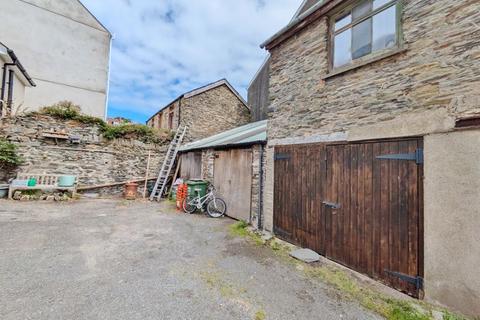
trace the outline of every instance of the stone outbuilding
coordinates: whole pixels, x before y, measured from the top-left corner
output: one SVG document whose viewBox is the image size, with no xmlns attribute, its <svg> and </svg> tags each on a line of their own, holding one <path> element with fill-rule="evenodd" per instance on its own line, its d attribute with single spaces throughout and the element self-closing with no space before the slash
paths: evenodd
<svg viewBox="0 0 480 320">
<path fill-rule="evenodd" d="M 183 94 L 160 110 L 147 121 L 147 125 L 153 128 L 175 130 L 180 127 L 187 125 L 188 130 L 184 141 L 190 142 L 208 137 L 213 135 L 245 124 L 250 122 L 250 110 L 246 102 L 234 88 L 226 79 L 223 79 Z"/>
<path fill-rule="evenodd" d="M 110 58 L 110 52 L 112 35 L 79 0 L 0 0 L 0 41 L 9 48 L 13 49 L 20 59 L 31 77 L 36 84 L 36 88 L 26 87 L 23 94 L 17 91 L 20 95 L 13 104 L 18 107 L 21 103 L 22 111 L 35 111 L 44 106 L 67 100 L 81 106 L 82 113 L 105 119 L 108 90 Z"/>
<path fill-rule="evenodd" d="M 476 276 L 480 262 L 480 166 L 480 2 L 464 0 L 423 1 L 377 0 L 324 0 L 306 1 L 290 23 L 262 45 L 270 52 L 267 170 L 265 190 L 265 228 L 282 238 L 307 248 L 415 297 L 442 304 L 471 316 L 480 316 L 480 277 Z"/>
<path fill-rule="evenodd" d="M 267 139 L 266 131 L 267 127 L 267 121 L 260 121 L 226 131 L 216 135 L 184 145 L 181 149 L 181 165 L 180 176 L 185 179 L 203 179 L 209 181 L 215 186 L 218 193 L 223 197 L 227 204 L 227 215 L 233 218 L 246 221 L 258 228 L 262 228 L 262 195 L 264 176 L 264 152 Z"/>
</svg>

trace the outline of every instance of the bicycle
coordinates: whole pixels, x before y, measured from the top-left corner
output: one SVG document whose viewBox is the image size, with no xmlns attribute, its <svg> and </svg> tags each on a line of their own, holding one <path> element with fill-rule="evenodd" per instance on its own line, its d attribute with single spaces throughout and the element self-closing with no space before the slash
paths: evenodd
<svg viewBox="0 0 480 320">
<path fill-rule="evenodd" d="M 209 191 L 206 195 L 201 198 L 199 193 L 195 196 L 190 196 L 185 199 L 183 203 L 183 208 L 184 212 L 191 214 L 195 213 L 198 210 L 205 211 L 205 206 L 207 212 L 210 217 L 215 218 L 219 218 L 225 215 L 227 209 L 227 205 L 223 199 L 219 198 L 215 195 L 215 189 L 213 186 L 209 186 Z"/>
</svg>

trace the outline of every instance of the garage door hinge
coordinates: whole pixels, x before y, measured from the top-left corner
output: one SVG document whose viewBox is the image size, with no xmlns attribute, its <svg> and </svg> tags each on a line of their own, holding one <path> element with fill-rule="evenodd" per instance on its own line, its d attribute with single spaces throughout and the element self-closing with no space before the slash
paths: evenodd
<svg viewBox="0 0 480 320">
<path fill-rule="evenodd" d="M 288 154 L 276 154 L 274 158 L 276 161 L 279 160 L 287 160 L 291 158 L 292 157 Z"/>
<path fill-rule="evenodd" d="M 395 272 L 389 270 L 385 270 L 385 274 L 386 273 L 390 276 L 398 278 L 408 283 L 415 285 L 416 289 L 419 290 L 423 290 L 424 284 L 424 279 L 421 277 L 415 277 L 404 274 L 403 273 Z"/>
<path fill-rule="evenodd" d="M 423 164 L 424 162 L 424 154 L 423 149 L 417 149 L 415 153 L 405 154 L 394 154 L 378 156 L 375 158 L 382 160 L 405 160 L 414 161 L 418 164 Z"/>
</svg>

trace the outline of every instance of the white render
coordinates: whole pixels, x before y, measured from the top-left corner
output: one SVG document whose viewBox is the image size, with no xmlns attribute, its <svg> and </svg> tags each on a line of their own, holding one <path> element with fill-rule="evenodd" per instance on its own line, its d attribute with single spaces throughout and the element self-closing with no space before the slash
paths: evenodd
<svg viewBox="0 0 480 320">
<path fill-rule="evenodd" d="M 106 109 L 108 86 L 111 34 L 78 0 L 0 0 L 0 41 L 13 50 L 37 86 L 25 88 L 25 94 L 22 108 L 30 111 L 37 110 L 43 106 L 48 105 L 64 100 L 69 100 L 81 106 L 83 113 L 102 118 L 106 118 Z"/>
</svg>

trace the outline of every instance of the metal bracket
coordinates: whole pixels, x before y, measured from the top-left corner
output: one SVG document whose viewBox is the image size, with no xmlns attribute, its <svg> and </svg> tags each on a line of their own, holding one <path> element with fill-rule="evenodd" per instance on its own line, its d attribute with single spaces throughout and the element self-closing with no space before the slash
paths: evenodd
<svg viewBox="0 0 480 320">
<path fill-rule="evenodd" d="M 423 164 L 424 162 L 424 154 L 423 149 L 417 149 L 415 153 L 407 154 L 394 154 L 378 156 L 377 155 L 376 159 L 385 160 L 405 160 L 414 161 L 418 164 Z"/>
<path fill-rule="evenodd" d="M 395 277 L 400 279 L 401 280 L 411 284 L 416 285 L 415 286 L 417 290 L 423 290 L 424 284 L 424 279 L 421 277 L 415 277 L 411 276 L 401 273 L 388 270 L 383 270 L 390 276 Z"/>
<path fill-rule="evenodd" d="M 274 158 L 276 161 L 279 160 L 289 160 L 291 158 L 290 154 L 276 154 Z"/>
<path fill-rule="evenodd" d="M 334 203 L 325 201 L 321 202 L 327 207 L 335 210 L 338 210 L 342 208 L 341 204 Z"/>
</svg>

